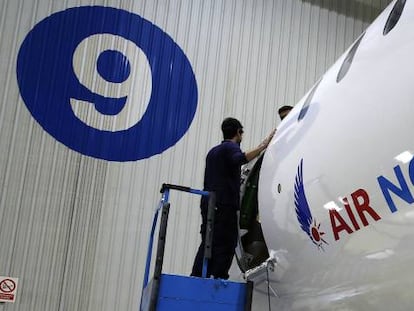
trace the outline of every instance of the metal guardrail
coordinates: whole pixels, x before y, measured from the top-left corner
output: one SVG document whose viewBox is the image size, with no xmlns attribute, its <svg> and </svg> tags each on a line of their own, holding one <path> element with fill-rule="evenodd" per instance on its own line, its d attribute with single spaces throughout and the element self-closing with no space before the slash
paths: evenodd
<svg viewBox="0 0 414 311">
<path fill-rule="evenodd" d="M 154 214 L 148 247 L 146 265 L 142 290 L 140 310 L 143 310 L 143 302 L 142 297 L 145 289 L 149 286 L 151 286 L 148 310 L 153 311 L 156 309 L 156 305 L 158 294 L 164 256 L 168 218 L 170 208 L 169 197 L 170 190 L 175 190 L 208 197 L 209 198 L 206 234 L 204 255 L 203 262 L 202 276 L 204 279 L 207 275 L 208 262 L 211 257 L 214 224 L 214 220 L 216 197 L 215 193 L 191 188 L 189 187 L 163 183 L 160 191 L 162 195 L 160 202 Z M 162 210 L 158 239 L 154 271 L 154 275 L 150 285 L 149 283 L 149 273 L 151 264 L 154 236 L 160 210 Z"/>
</svg>

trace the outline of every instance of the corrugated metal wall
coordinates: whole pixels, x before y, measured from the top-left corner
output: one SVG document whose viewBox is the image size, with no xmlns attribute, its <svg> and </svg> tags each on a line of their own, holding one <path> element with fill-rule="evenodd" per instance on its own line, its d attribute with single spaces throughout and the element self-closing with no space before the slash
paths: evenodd
<svg viewBox="0 0 414 311">
<path fill-rule="evenodd" d="M 233 116 L 241 119 L 245 127 L 244 149 L 255 146 L 278 123 L 277 108 L 285 104 L 295 104 L 334 61 L 359 35 L 389 2 L 384 0 L 361 1 L 353 0 L 242 0 L 102 1 L 2 0 L 0 6 L 0 148 L 0 275 L 19 277 L 18 297 L 14 304 L 0 304 L 0 310 L 138 310 L 148 239 L 153 213 L 159 197 L 159 190 L 163 181 L 202 188 L 204 157 L 209 148 L 221 140 L 219 126 L 224 117 Z M 33 118 L 23 102 L 16 81 L 16 65 L 19 48 L 28 32 L 40 21 L 54 12 L 82 5 L 100 5 L 120 8 L 138 14 L 167 32 L 183 50 L 192 65 L 198 85 L 198 106 L 195 117 L 186 135 L 171 148 L 158 155 L 135 162 L 109 162 L 85 156 L 71 150 L 45 132 Z M 199 198 L 173 192 L 164 268 L 165 272 L 188 274 L 199 242 Z"/>
</svg>

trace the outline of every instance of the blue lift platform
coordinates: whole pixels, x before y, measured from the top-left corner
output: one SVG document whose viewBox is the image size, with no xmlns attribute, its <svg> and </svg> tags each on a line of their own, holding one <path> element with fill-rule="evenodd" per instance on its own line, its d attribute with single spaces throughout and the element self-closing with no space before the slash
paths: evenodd
<svg viewBox="0 0 414 311">
<path fill-rule="evenodd" d="M 140 311 L 219 311 L 250 311 L 251 307 L 253 286 L 253 282 L 236 282 L 220 279 L 206 278 L 207 272 L 208 261 L 211 257 L 212 237 L 213 233 L 215 204 L 215 193 L 190 188 L 182 186 L 167 184 L 163 184 L 161 190 L 162 196 L 158 207 L 154 215 L 147 255 L 146 265 L 141 298 Z M 185 276 L 166 274 L 162 274 L 162 268 L 166 238 L 168 216 L 170 207 L 169 198 L 169 194 L 170 190 L 177 190 L 203 196 L 208 196 L 209 200 L 205 249 L 203 263 L 202 277 Z M 157 248 L 153 278 L 148 282 L 155 230 L 160 209 L 161 211 L 161 219 L 159 229 Z"/>
</svg>

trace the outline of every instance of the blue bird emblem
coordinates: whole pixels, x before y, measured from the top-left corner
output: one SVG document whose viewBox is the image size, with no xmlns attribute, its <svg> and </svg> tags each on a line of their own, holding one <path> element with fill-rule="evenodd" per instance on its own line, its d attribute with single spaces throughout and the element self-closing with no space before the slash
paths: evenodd
<svg viewBox="0 0 414 311">
<path fill-rule="evenodd" d="M 320 231 L 320 226 L 312 216 L 307 199 L 305 193 L 303 181 L 303 160 L 302 158 L 298 167 L 297 174 L 295 179 L 294 192 L 294 199 L 296 215 L 302 230 L 309 236 L 312 241 L 318 248 L 323 250 L 323 243 L 328 244 L 322 237 L 325 233 L 325 232 Z"/>
</svg>

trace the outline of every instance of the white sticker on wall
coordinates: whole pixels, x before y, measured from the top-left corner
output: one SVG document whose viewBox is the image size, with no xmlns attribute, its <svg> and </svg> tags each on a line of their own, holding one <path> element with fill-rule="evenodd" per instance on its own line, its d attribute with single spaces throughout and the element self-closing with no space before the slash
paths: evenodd
<svg viewBox="0 0 414 311">
<path fill-rule="evenodd" d="M 17 289 L 18 279 L 19 278 L 14 278 L 10 277 L 0 276 L 0 302 L 15 302 Z"/>
</svg>

